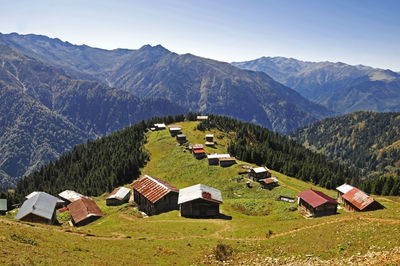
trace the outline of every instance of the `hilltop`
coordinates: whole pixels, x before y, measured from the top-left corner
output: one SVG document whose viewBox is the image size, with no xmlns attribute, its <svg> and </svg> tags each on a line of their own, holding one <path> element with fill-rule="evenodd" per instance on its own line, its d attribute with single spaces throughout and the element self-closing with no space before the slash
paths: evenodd
<svg viewBox="0 0 400 266">
<path fill-rule="evenodd" d="M 46 226 L 12 221 L 6 218 L 0 218 L 0 240 L 3 254 L 0 258 L 0 263 L 27 263 L 60 264 L 68 263 L 71 256 L 82 264 L 128 263 L 139 264 L 217 264 L 216 257 L 222 259 L 231 264 L 273 264 L 293 263 L 298 264 L 323 263 L 328 264 L 348 262 L 359 263 L 365 262 L 396 263 L 400 258 L 400 252 L 398 243 L 400 218 L 400 197 L 376 197 L 387 209 L 366 213 L 349 213 L 339 210 L 339 214 L 331 216 L 312 219 L 305 219 L 297 212 L 295 203 L 285 203 L 274 199 L 279 195 L 294 196 L 306 189 L 312 187 L 335 197 L 336 191 L 321 188 L 309 183 L 272 171 L 279 181 L 279 186 L 270 191 L 258 189 L 258 183 L 252 182 L 252 188 L 246 187 L 246 179 L 237 180 L 243 165 L 256 165 L 238 160 L 236 165 L 226 168 L 215 166 L 208 166 L 206 159 L 197 160 L 171 137 L 167 130 L 146 133 L 146 140 L 143 144 L 150 160 L 140 170 L 141 174 L 146 174 L 161 178 L 180 188 L 199 183 L 207 184 L 221 190 L 224 199 L 220 209 L 226 219 L 191 219 L 179 217 L 178 210 L 145 218 L 130 203 L 117 207 L 105 207 L 105 197 L 107 193 L 94 198 L 106 216 L 89 225 L 81 228 Z M 203 143 L 205 133 L 213 133 L 217 142 L 216 148 L 204 147 L 208 153 L 227 153 L 230 143 L 237 133 L 213 128 L 202 131 L 198 129 L 199 122 L 189 121 L 179 122 L 190 143 Z M 65 224 L 68 218 L 63 214 L 58 214 L 58 219 Z M 116 138 L 129 133 L 127 129 L 111 137 Z M 15 257 L 15 250 L 22 251 Z M 111 144 L 111 140 L 102 140 Z"/>
</svg>

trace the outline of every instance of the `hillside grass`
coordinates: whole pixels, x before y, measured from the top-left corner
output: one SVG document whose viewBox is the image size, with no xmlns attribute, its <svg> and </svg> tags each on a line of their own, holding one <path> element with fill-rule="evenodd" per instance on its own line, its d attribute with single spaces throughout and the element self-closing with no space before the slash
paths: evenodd
<svg viewBox="0 0 400 266">
<path fill-rule="evenodd" d="M 296 209 L 296 204 L 280 202 L 274 199 L 279 195 L 294 196 L 305 189 L 314 188 L 336 197 L 336 191 L 316 187 L 311 184 L 271 171 L 277 177 L 280 185 L 272 190 L 259 190 L 258 183 L 252 182 L 252 188 L 246 188 L 246 178 L 237 182 L 238 172 L 244 171 L 241 166 L 249 163 L 239 161 L 231 167 L 208 166 L 207 159 L 197 160 L 181 146 L 165 131 L 149 132 L 146 148 L 151 155 L 151 159 L 141 173 L 164 179 L 179 188 L 201 183 L 220 189 L 223 196 L 221 211 L 226 219 L 191 219 L 180 217 L 178 210 L 153 216 L 144 219 L 133 203 L 128 203 L 121 206 L 111 207 L 105 205 L 106 194 L 95 199 L 105 216 L 89 225 L 79 228 L 74 228 L 67 225 L 68 213 L 58 214 L 58 219 L 63 222 L 63 226 L 49 226 L 26 223 L 11 220 L 15 213 L 4 218 L 0 218 L 0 264 L 80 264 L 84 265 L 103 264 L 176 264 L 180 265 L 214 263 L 217 245 L 231 248 L 233 253 L 225 258 L 233 264 L 244 263 L 255 256 L 261 260 L 266 257 L 273 258 L 283 263 L 286 259 L 294 257 L 299 264 L 305 263 L 310 256 L 325 260 L 350 258 L 371 252 L 389 251 L 400 246 L 400 197 L 376 197 L 387 209 L 365 213 L 349 213 L 342 210 L 336 215 L 318 218 L 308 219 L 301 217 Z M 188 142 L 204 144 L 204 134 L 213 133 L 218 144 L 215 148 L 205 147 L 207 153 L 226 153 L 230 135 L 217 131 L 203 132 L 196 129 L 198 122 L 182 122 L 182 132 L 187 135 Z"/>
</svg>

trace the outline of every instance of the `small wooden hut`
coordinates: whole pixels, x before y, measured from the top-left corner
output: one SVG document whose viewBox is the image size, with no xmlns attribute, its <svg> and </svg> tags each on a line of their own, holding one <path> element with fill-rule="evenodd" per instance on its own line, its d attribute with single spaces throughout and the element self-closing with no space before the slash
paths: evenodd
<svg viewBox="0 0 400 266">
<path fill-rule="evenodd" d="M 154 129 L 157 130 L 162 130 L 166 129 L 166 125 L 163 123 L 158 123 L 154 124 Z"/>
<path fill-rule="evenodd" d="M 212 134 L 206 134 L 205 137 L 205 141 L 206 139 L 205 144 L 207 146 L 214 146 L 215 144 L 214 139 L 214 135 Z"/>
<path fill-rule="evenodd" d="M 23 204 L 14 219 L 23 221 L 39 223 L 46 224 L 53 224 L 57 223 L 56 214 L 56 204 L 59 199 L 55 197 L 44 192 L 36 192 L 33 196 L 29 197 Z"/>
<path fill-rule="evenodd" d="M 271 177 L 271 173 L 270 173 L 268 168 L 264 167 L 256 167 L 258 168 L 254 168 L 250 169 L 249 178 L 250 178 L 254 181 L 258 181 L 262 179 L 265 179 Z"/>
<path fill-rule="evenodd" d="M 177 142 L 181 145 L 187 142 L 186 135 L 184 134 L 178 134 L 176 137 Z"/>
<path fill-rule="evenodd" d="M 338 202 L 332 198 L 322 192 L 311 189 L 298 193 L 298 200 L 299 208 L 300 212 L 306 216 L 310 216 L 315 217 L 335 214 L 337 212 L 337 208 Z"/>
<path fill-rule="evenodd" d="M 228 157 L 226 158 L 221 158 L 217 159 L 219 160 L 219 165 L 222 167 L 228 167 L 234 164 L 236 164 L 236 158 L 234 157 Z"/>
<path fill-rule="evenodd" d="M 259 181 L 261 188 L 265 189 L 269 189 L 270 190 L 277 186 L 278 186 L 278 179 L 275 177 L 270 177 L 272 178 L 260 179 Z"/>
<path fill-rule="evenodd" d="M 194 155 L 196 159 L 201 159 L 205 157 L 206 157 L 206 153 L 204 149 L 196 149 L 198 150 L 193 150 L 193 155 Z"/>
<path fill-rule="evenodd" d="M 228 154 L 220 154 L 214 153 L 216 154 L 211 154 L 207 155 L 207 157 L 209 165 L 218 165 L 219 163 L 219 159 L 222 158 L 228 158 L 232 157 Z"/>
<path fill-rule="evenodd" d="M 76 226 L 83 226 L 88 224 L 102 217 L 103 217 L 103 213 L 94 201 L 84 197 L 82 198 L 77 200 L 69 204 L 67 207 L 69 209 L 72 221 L 75 227 Z"/>
<path fill-rule="evenodd" d="M 123 204 L 128 202 L 131 194 L 131 190 L 128 188 L 124 187 L 121 187 L 114 189 L 111 194 L 107 197 L 106 201 L 106 205 L 109 206 L 115 206 Z"/>
<path fill-rule="evenodd" d="M 62 199 L 68 204 L 75 201 L 80 199 L 83 198 L 87 198 L 87 197 L 81 194 L 71 190 L 66 190 L 58 194 L 61 199 Z"/>
<path fill-rule="evenodd" d="M 197 117 L 197 121 L 203 121 L 208 119 L 208 116 L 202 115 L 198 116 Z"/>
<path fill-rule="evenodd" d="M 174 137 L 182 133 L 181 130 L 181 126 L 179 125 L 170 125 L 169 127 L 168 125 L 169 131 L 171 136 Z"/>
<path fill-rule="evenodd" d="M 353 188 L 342 196 L 343 203 L 345 208 L 350 211 L 355 211 L 360 212 L 376 210 L 385 208 L 381 205 L 381 204 L 368 195 L 364 192 L 356 188 Z"/>
<path fill-rule="evenodd" d="M 217 189 L 201 184 L 196 185 L 179 190 L 179 196 L 178 200 L 180 215 L 186 217 L 202 217 L 200 218 L 216 217 L 220 214 L 219 210 L 219 206 L 222 202 L 222 197 L 221 192 Z"/>
<path fill-rule="evenodd" d="M 144 212 L 148 215 L 155 215 L 160 213 L 178 209 L 178 191 L 180 190 L 163 180 L 146 175 L 141 178 L 133 182 L 132 184 L 134 196 L 134 201 L 138 206 L 139 210 Z"/>
<path fill-rule="evenodd" d="M 344 194 L 345 194 L 354 188 L 353 186 L 346 184 L 344 184 L 336 188 L 337 192 L 337 200 L 339 203 L 343 203 L 343 198 L 342 198 Z"/>
</svg>

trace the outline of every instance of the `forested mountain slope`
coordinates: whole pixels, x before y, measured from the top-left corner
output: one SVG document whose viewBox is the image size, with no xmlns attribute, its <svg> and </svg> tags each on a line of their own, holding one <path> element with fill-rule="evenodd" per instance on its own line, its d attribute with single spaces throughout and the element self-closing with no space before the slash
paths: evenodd
<svg viewBox="0 0 400 266">
<path fill-rule="evenodd" d="M 78 46 L 43 36 L 33 35 L 1 34 L 0 41 L 30 55 L 62 68 L 68 73 L 77 77 L 88 76 L 92 79 L 99 80 L 111 86 L 118 87 L 130 92 L 139 97 L 151 97 L 164 98 L 194 111 L 227 115 L 243 120 L 260 124 L 279 132 L 286 133 L 301 126 L 309 124 L 319 119 L 333 114 L 322 106 L 312 103 L 291 89 L 275 81 L 264 73 L 241 70 L 229 64 L 199 57 L 190 54 L 180 55 L 171 52 L 159 45 L 153 47 L 148 44 L 137 50 L 116 49 L 111 51 L 83 46 Z"/>
<path fill-rule="evenodd" d="M 0 136 L 1 159 L 0 166 L 2 179 L 0 183 L 12 185 L 15 181 L 23 175 L 29 173 L 45 162 L 56 159 L 59 155 L 69 150 L 75 145 L 87 139 L 107 134 L 144 119 L 161 115 L 183 113 L 185 109 L 166 100 L 160 99 L 140 99 L 123 90 L 110 88 L 98 82 L 72 79 L 61 70 L 30 57 L 24 55 L 9 47 L 0 44 L 0 82 L 1 90 L 0 95 L 2 104 L 0 110 L 1 123 Z"/>
<path fill-rule="evenodd" d="M 255 60 L 243 62 L 236 62 L 231 63 L 239 68 L 261 71 L 266 73 L 276 80 L 297 91 L 305 97 L 334 111 L 343 114 L 359 110 L 368 110 L 381 112 L 396 111 L 400 111 L 400 74 L 389 70 L 379 69 L 361 65 L 354 66 L 342 63 L 324 62 L 308 62 L 297 60 L 292 58 L 276 57 L 263 57 Z"/>
<path fill-rule="evenodd" d="M 328 158 L 339 161 L 358 170 L 362 176 L 373 183 L 365 185 L 365 189 L 378 194 L 382 193 L 386 195 L 391 194 L 391 190 L 395 179 L 400 175 L 400 113 L 355 112 L 344 116 L 325 119 L 309 126 L 297 130 L 291 133 L 290 137 L 311 149 L 327 156 Z M 386 175 L 379 184 L 380 176 Z M 393 194 L 400 188 L 395 188 Z M 384 187 L 385 183 L 389 183 Z"/>
</svg>

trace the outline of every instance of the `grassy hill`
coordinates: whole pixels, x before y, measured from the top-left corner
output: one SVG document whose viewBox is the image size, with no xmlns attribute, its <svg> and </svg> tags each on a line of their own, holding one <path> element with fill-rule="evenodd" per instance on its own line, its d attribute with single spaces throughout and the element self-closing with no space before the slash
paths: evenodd
<svg viewBox="0 0 400 266">
<path fill-rule="evenodd" d="M 247 188 L 244 180 L 237 182 L 233 179 L 237 177 L 242 165 L 248 163 L 240 161 L 231 167 L 208 166 L 206 159 L 197 160 L 180 146 L 176 146 L 176 141 L 165 131 L 149 132 L 146 147 L 151 157 L 147 165 L 141 170 L 143 174 L 149 174 L 166 180 L 179 188 L 199 183 L 209 185 L 221 190 L 224 202 L 221 206 L 221 211 L 227 219 L 191 219 L 180 217 L 177 210 L 143 219 L 131 203 L 116 207 L 105 206 L 105 194 L 95 199 L 106 216 L 89 225 L 81 228 L 73 228 L 66 225 L 59 227 L 17 222 L 7 218 L 0 218 L 0 264 L 70 264 L 73 257 L 74 262 L 84 265 L 103 264 L 176 264 L 180 265 L 216 263 L 216 257 L 223 259 L 232 264 L 273 264 L 295 263 L 297 264 L 354 262 L 358 264 L 366 261 L 387 264 L 394 264 L 400 260 L 400 197 L 376 197 L 387 209 L 366 213 L 347 213 L 340 209 L 338 215 L 312 219 L 303 219 L 297 211 L 291 211 L 297 205 L 275 201 L 276 196 L 280 194 L 294 196 L 299 192 L 314 186 L 308 183 L 274 172 L 279 181 L 280 186 L 271 191 L 258 189 L 257 183 L 252 183 L 253 188 Z M 198 122 L 181 122 L 183 132 L 191 143 L 203 143 L 204 132 L 196 130 Z M 219 144 L 215 149 L 206 147 L 206 152 L 226 152 L 230 134 L 214 130 L 215 138 Z M 69 214 L 58 214 L 58 219 L 65 223 Z M 318 188 L 331 196 L 335 196 L 335 191 Z"/>
</svg>

